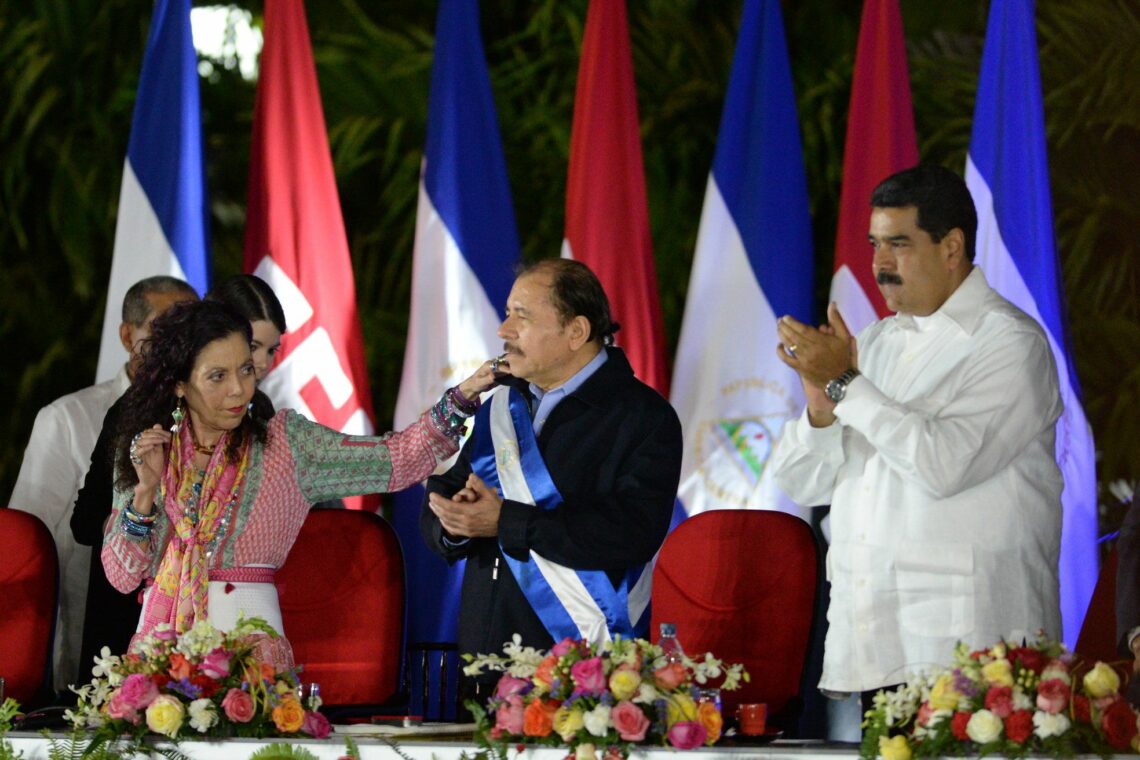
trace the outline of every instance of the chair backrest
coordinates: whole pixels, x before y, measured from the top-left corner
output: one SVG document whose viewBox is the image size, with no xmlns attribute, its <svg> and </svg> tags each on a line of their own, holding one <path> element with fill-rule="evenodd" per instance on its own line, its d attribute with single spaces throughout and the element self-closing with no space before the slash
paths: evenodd
<svg viewBox="0 0 1140 760">
<path fill-rule="evenodd" d="M 1098 660 L 1108 663 L 1124 659 L 1117 649 L 1115 596 L 1118 559 L 1117 548 L 1113 546 L 1102 566 L 1074 650 L 1084 660 L 1092 664 Z"/>
<path fill-rule="evenodd" d="M 5 678 L 5 695 L 14 698 L 26 706 L 46 687 L 58 597 L 58 563 L 55 545 L 50 531 L 36 515 L 14 509 L 4 508 L 0 510 L 0 677 Z"/>
<path fill-rule="evenodd" d="M 708 511 L 685 520 L 668 536 L 659 555 L 653 577 L 652 598 L 652 629 L 654 640 L 659 636 L 659 622 L 675 622 L 679 641 L 689 656 L 709 652 L 724 661 L 743 663 L 752 680 L 740 689 L 722 694 L 726 708 L 740 703 L 767 702 L 770 715 L 780 712 L 799 691 L 812 622 L 816 590 L 817 547 L 809 525 L 795 516 L 769 510 L 725 510 Z"/>
<path fill-rule="evenodd" d="M 323 701 L 330 705 L 385 703 L 398 694 L 405 592 L 403 558 L 395 532 L 387 522 L 373 513 L 350 510 L 315 510 L 310 513 L 286 561 L 276 575 L 285 632 L 292 645 L 296 662 L 304 666 L 301 682 L 319 684 Z"/>
</svg>

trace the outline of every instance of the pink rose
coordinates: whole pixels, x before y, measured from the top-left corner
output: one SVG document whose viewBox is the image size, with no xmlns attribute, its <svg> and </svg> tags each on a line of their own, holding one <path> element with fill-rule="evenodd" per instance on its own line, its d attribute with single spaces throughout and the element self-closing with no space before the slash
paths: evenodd
<svg viewBox="0 0 1140 760">
<path fill-rule="evenodd" d="M 985 708 L 1003 720 L 1011 715 L 1013 711 L 1013 699 L 1012 688 L 1007 686 L 994 686 L 989 689 L 985 696 L 984 704 Z"/>
<path fill-rule="evenodd" d="M 306 734 L 318 739 L 325 739 L 330 733 L 331 728 L 328 720 L 324 715 L 316 711 L 306 711 L 304 715 L 301 731 Z"/>
<path fill-rule="evenodd" d="M 530 683 L 526 680 L 514 677 L 505 672 L 496 686 L 495 697 L 505 699 L 513 695 L 521 693 Z"/>
<path fill-rule="evenodd" d="M 208 653 L 202 661 L 200 671 L 211 678 L 218 679 L 226 677 L 229 673 L 231 662 L 231 655 L 223 649 L 219 647 Z"/>
<path fill-rule="evenodd" d="M 142 674 L 132 674 L 125 679 L 119 689 L 119 695 L 123 708 L 130 710 L 142 710 L 149 706 L 152 701 L 159 696 L 159 691 L 152 679 Z"/>
<path fill-rule="evenodd" d="M 1044 712 L 1051 714 L 1058 714 L 1068 705 L 1070 694 L 1070 686 L 1060 679 L 1048 679 L 1038 684 L 1036 706 Z"/>
<path fill-rule="evenodd" d="M 524 722 L 524 707 L 522 697 L 516 694 L 511 696 L 496 710 L 496 722 L 495 727 L 509 734 L 522 734 Z"/>
<path fill-rule="evenodd" d="M 248 693 L 236 688 L 230 688 L 222 702 L 222 707 L 227 717 L 231 720 L 238 723 L 247 723 L 252 719 L 254 712 L 254 707 L 252 699 Z"/>
<path fill-rule="evenodd" d="M 919 708 L 916 718 L 917 725 L 921 726 L 925 726 L 934 712 L 934 708 L 930 705 L 929 701 L 925 701 Z"/>
<path fill-rule="evenodd" d="M 654 671 L 654 678 L 657 686 L 661 689 L 667 691 L 672 691 L 685 681 L 686 675 L 683 665 L 677 662 L 672 662 Z"/>
<path fill-rule="evenodd" d="M 558 657 L 566 655 L 575 648 L 576 642 L 568 637 L 566 637 L 562 640 L 551 649 L 551 653 Z"/>
<path fill-rule="evenodd" d="M 107 714 L 112 719 L 120 719 L 125 720 L 136 726 L 140 723 L 140 716 L 137 710 L 132 709 L 125 704 L 120 690 L 116 690 L 111 696 L 107 704 Z"/>
<path fill-rule="evenodd" d="M 641 709 L 629 701 L 621 701 L 611 710 L 611 721 L 623 741 L 640 741 L 644 740 L 650 722 Z"/>
<path fill-rule="evenodd" d="M 571 669 L 571 674 L 578 691 L 594 694 L 601 694 L 606 684 L 602 660 L 599 656 L 575 662 Z"/>
<path fill-rule="evenodd" d="M 694 721 L 679 721 L 672 726 L 668 733 L 668 740 L 671 745 L 682 750 L 692 749 L 701 746 L 707 737 L 707 730 L 701 723 Z"/>
<path fill-rule="evenodd" d="M 177 632 L 172 628 L 166 627 L 168 628 L 157 629 L 153 630 L 151 634 L 152 637 L 158 640 L 163 641 L 173 642 L 177 640 L 178 636 Z"/>
</svg>

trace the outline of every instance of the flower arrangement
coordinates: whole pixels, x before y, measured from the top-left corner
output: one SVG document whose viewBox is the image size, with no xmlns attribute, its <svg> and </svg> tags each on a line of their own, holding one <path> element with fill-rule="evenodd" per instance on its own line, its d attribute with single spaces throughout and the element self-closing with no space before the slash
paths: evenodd
<svg viewBox="0 0 1140 760">
<path fill-rule="evenodd" d="M 726 665 L 709 654 L 699 661 L 684 656 L 667 658 L 662 648 L 642 639 L 618 639 L 600 644 L 565 639 L 546 652 L 522 646 L 518 634 L 504 648 L 504 655 L 465 655 L 467 676 L 477 676 L 487 671 L 504 671 L 485 709 L 475 701 L 466 703 L 476 718 L 476 740 L 503 758 L 510 743 L 567 744 L 576 760 L 614 760 L 628 756 L 632 744 L 667 744 L 682 750 L 716 742 L 724 724 L 718 703 L 697 700 L 698 688 L 724 676 L 720 689 L 732 690 L 749 677 L 740 664 Z"/>
<path fill-rule="evenodd" d="M 275 631 L 259 618 L 241 619 L 230 633 L 217 632 L 208 621 L 200 621 L 182 635 L 161 624 L 124 656 L 112 656 L 106 647 L 96 661 L 92 683 L 74 690 L 78 696 L 77 707 L 65 714 L 76 729 L 94 729 L 96 744 L 125 737 L 140 741 L 151 732 L 174 740 L 205 737 L 328 736 L 330 724 L 318 711 L 319 699 L 305 707 L 299 699 L 297 671 L 279 672 L 256 656 L 256 643 L 262 636 L 277 637 Z"/>
<path fill-rule="evenodd" d="M 879 691 L 866 717 L 861 754 L 865 759 L 908 760 L 916 755 L 921 757 L 995 753 L 1018 757 L 1031 753 L 1063 757 L 1092 752 L 1106 757 L 1114 751 L 1139 750 L 1137 714 L 1120 693 L 1121 680 L 1114 669 L 1101 661 L 1090 669 L 1082 665 L 1058 643 L 1041 637 L 1034 644 L 1017 646 L 1003 641 L 989 649 L 973 651 L 960 642 L 954 653 L 954 665 L 926 673 L 891 691 Z"/>
</svg>

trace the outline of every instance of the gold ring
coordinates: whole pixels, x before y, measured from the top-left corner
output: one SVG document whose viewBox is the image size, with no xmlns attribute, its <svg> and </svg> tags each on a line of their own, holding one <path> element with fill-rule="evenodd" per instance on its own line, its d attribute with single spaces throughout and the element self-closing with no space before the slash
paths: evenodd
<svg viewBox="0 0 1140 760">
<path fill-rule="evenodd" d="M 794 357 L 796 356 L 797 345 L 793 344 L 788 346 L 787 350 L 790 355 Z"/>
</svg>

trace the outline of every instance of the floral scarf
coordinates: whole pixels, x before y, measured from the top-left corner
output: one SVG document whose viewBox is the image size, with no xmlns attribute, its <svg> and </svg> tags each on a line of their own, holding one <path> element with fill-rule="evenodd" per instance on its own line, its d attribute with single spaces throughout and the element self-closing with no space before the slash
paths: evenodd
<svg viewBox="0 0 1140 760">
<path fill-rule="evenodd" d="M 226 514 L 237 501 L 249 465 L 251 445 L 248 436 L 241 447 L 237 462 L 227 462 L 226 448 L 230 433 L 224 433 L 217 443 L 200 481 L 195 470 L 193 437 L 188 420 L 173 437 L 169 457 L 163 473 L 160 492 L 164 514 L 171 524 L 170 537 L 159 565 L 143 613 L 142 634 L 166 622 L 177 632 L 187 631 L 197 620 L 207 619 L 208 567 L 207 545 L 217 537 Z"/>
</svg>

